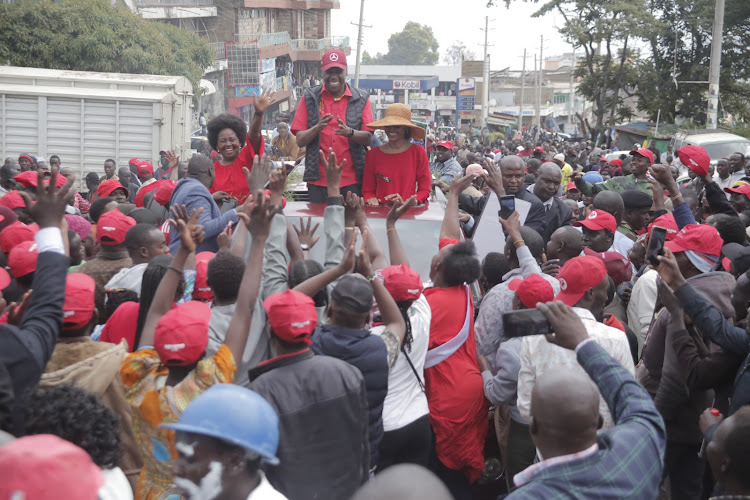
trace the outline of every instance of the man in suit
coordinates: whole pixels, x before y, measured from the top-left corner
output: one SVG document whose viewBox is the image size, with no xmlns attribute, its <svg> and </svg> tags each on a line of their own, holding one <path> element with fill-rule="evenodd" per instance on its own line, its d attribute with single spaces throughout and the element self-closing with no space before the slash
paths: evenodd
<svg viewBox="0 0 750 500">
<path fill-rule="evenodd" d="M 541 235 L 546 244 L 554 231 L 563 226 L 570 226 L 572 223 L 572 211 L 563 201 L 556 197 L 561 184 L 562 176 L 561 168 L 552 162 L 546 162 L 540 166 L 535 182 L 532 187 L 532 192 L 543 204 L 545 209 L 546 223 L 544 231 Z"/>
</svg>

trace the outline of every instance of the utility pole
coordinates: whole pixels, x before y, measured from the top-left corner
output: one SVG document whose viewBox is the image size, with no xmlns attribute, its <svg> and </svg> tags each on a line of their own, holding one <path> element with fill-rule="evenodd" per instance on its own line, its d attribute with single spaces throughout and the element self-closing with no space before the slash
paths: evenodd
<svg viewBox="0 0 750 500">
<path fill-rule="evenodd" d="M 532 130 L 535 130 L 533 138 L 535 142 L 537 138 L 540 111 L 539 86 L 539 73 L 537 66 L 537 56 L 535 53 L 534 58 L 535 84 L 534 85 L 534 119 L 532 123 Z"/>
<path fill-rule="evenodd" d="M 534 137 L 535 141 L 540 135 L 541 129 L 541 106 L 542 94 L 543 72 L 543 46 L 544 40 L 542 34 L 540 37 L 540 49 L 539 72 L 537 76 L 537 82 L 538 88 L 536 110 L 536 132 Z"/>
<path fill-rule="evenodd" d="M 360 72 L 361 54 L 361 49 L 363 34 L 363 27 L 372 27 L 370 26 L 363 26 L 363 15 L 365 0 L 361 0 L 360 12 L 359 19 L 358 28 L 357 49 L 355 67 L 355 72 L 354 87 L 359 87 Z"/>
<path fill-rule="evenodd" d="M 723 33 L 724 14 L 725 0 L 715 0 L 715 12 L 712 33 L 711 55 L 709 79 L 709 90 L 706 129 L 716 129 L 718 125 L 718 114 L 720 83 L 720 70 Z"/>
<path fill-rule="evenodd" d="M 520 133 L 522 129 L 523 111 L 524 100 L 525 82 L 525 73 L 526 53 L 526 49 L 524 49 L 523 64 L 522 68 L 521 83 L 520 103 L 519 108 L 518 129 Z"/>
<path fill-rule="evenodd" d="M 483 52 L 483 84 L 482 107 L 482 114 L 481 125 L 486 127 L 489 111 L 490 80 L 490 67 L 488 59 L 488 43 L 489 21 L 489 17 L 485 15 L 485 26 L 484 30 L 485 34 Z"/>
<path fill-rule="evenodd" d="M 568 124 L 572 127 L 574 122 L 573 120 L 573 116 L 575 112 L 575 107 L 574 74 L 576 63 L 575 50 L 574 48 L 573 54 L 573 58 L 570 71 L 569 101 L 568 112 Z M 565 131 L 569 133 L 571 131 Z"/>
</svg>

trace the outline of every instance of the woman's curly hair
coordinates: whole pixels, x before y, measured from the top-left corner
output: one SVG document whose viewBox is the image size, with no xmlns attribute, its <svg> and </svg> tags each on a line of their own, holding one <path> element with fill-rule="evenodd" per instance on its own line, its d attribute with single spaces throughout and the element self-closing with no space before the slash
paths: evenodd
<svg viewBox="0 0 750 500">
<path fill-rule="evenodd" d="M 243 119 L 235 115 L 227 114 L 220 114 L 208 122 L 207 127 L 207 138 L 210 145 L 214 150 L 218 150 L 218 137 L 221 131 L 227 129 L 233 130 L 237 136 L 241 146 L 245 145 L 247 133 L 247 127 Z"/>
</svg>

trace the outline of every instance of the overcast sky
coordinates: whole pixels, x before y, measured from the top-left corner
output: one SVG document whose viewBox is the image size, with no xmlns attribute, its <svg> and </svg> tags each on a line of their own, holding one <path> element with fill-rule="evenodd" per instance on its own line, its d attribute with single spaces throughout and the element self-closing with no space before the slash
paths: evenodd
<svg viewBox="0 0 750 500">
<path fill-rule="evenodd" d="M 391 34 L 401 31 L 407 21 L 414 21 L 431 27 L 439 43 L 440 63 L 442 65 L 445 51 L 454 41 L 460 40 L 481 59 L 483 51 L 485 16 L 489 16 L 490 24 L 488 44 L 492 71 L 506 68 L 521 69 L 524 49 L 527 48 L 527 70 L 533 66 L 533 57 L 540 49 L 540 35 L 544 35 L 544 57 L 558 55 L 573 49 L 562 40 L 556 28 L 563 22 L 560 15 L 549 14 L 541 18 L 531 18 L 531 14 L 539 8 L 539 4 L 515 0 L 507 10 L 502 0 L 499 7 L 486 8 L 486 0 L 463 0 L 447 2 L 430 2 L 422 0 L 365 0 L 364 15 L 364 24 L 374 26 L 363 31 L 363 49 L 374 55 L 378 52 L 387 53 L 387 41 Z M 332 10 L 332 22 L 331 35 L 336 36 L 349 36 L 352 49 L 352 66 L 356 57 L 357 23 L 359 18 L 360 0 L 341 0 L 339 9 Z"/>
</svg>

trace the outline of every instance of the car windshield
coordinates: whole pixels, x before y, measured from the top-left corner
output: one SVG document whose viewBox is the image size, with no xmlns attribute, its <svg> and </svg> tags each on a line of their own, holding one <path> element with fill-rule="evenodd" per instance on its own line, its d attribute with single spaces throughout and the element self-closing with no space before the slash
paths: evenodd
<svg viewBox="0 0 750 500">
<path fill-rule="evenodd" d="M 734 141 L 732 142 L 716 143 L 703 145 L 711 160 L 718 160 L 724 158 L 729 158 L 732 154 L 740 152 L 746 156 L 750 155 L 750 141 Z"/>
<path fill-rule="evenodd" d="M 400 219 L 396 225 L 405 251 L 411 267 L 419 273 L 423 281 L 428 281 L 431 259 L 438 251 L 439 238 L 442 221 L 435 221 Z M 317 223 L 321 223 L 315 234 L 321 238 L 311 251 L 310 258 L 324 264 L 326 243 L 322 217 L 312 217 L 312 228 Z M 388 260 L 388 251 L 385 218 L 369 218 L 368 222 L 375 236 L 383 249 Z M 299 227 L 301 217 L 291 216 L 287 220 Z M 361 239 L 361 234 L 357 244 L 357 250 L 359 250 Z M 306 223 L 307 217 L 303 217 Z"/>
</svg>

